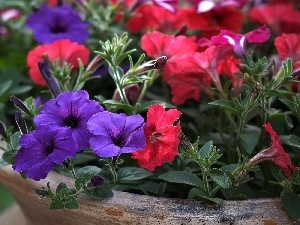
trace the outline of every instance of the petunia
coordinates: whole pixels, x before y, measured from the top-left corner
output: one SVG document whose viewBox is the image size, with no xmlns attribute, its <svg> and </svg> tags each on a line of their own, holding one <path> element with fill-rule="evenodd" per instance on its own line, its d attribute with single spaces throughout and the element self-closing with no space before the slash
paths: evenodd
<svg viewBox="0 0 300 225">
<path fill-rule="evenodd" d="M 89 140 L 91 136 L 90 132 L 87 128 L 87 121 L 95 114 L 99 112 L 103 111 L 103 109 L 97 102 L 93 100 L 89 100 L 89 96 L 87 92 L 83 90 L 73 92 L 66 92 L 59 95 L 54 99 L 49 100 L 44 106 L 43 110 L 34 118 L 34 123 L 38 126 L 45 125 L 62 128 L 67 127 L 71 128 L 73 137 L 74 137 L 77 143 L 79 151 L 89 147 Z"/>
<path fill-rule="evenodd" d="M 269 39 L 271 35 L 271 33 L 269 29 L 266 25 L 263 25 L 263 26 L 259 28 L 249 32 L 245 34 L 244 35 L 235 33 L 225 30 L 221 30 L 220 35 L 211 37 L 211 44 L 214 45 L 220 45 L 228 43 L 231 44 L 234 48 L 234 52 L 240 57 L 242 57 L 245 53 L 245 42 L 254 43 L 262 43 Z M 201 45 L 210 43 L 205 38 L 198 40 L 198 42 Z"/>
<path fill-rule="evenodd" d="M 252 158 L 249 161 L 246 165 L 247 166 L 251 165 L 252 166 L 264 161 L 271 161 L 278 167 L 283 171 L 286 177 L 290 177 L 292 171 L 293 172 L 294 172 L 298 169 L 292 164 L 290 156 L 285 152 L 285 151 L 281 144 L 281 140 L 277 134 L 273 129 L 270 123 L 264 124 L 264 126 L 266 130 L 271 136 L 272 143 L 270 147 L 261 151 Z"/>
<path fill-rule="evenodd" d="M 179 118 L 181 114 L 177 109 L 171 109 L 167 111 L 160 105 L 151 105 L 147 113 L 147 122 L 145 128 L 146 144 L 145 148 L 139 151 L 133 153 L 133 158 L 138 160 L 138 163 L 141 168 L 144 168 L 150 171 L 154 171 L 156 167 L 161 165 L 166 162 L 172 162 L 175 158 L 178 153 L 178 146 L 180 142 L 179 136 L 181 128 L 179 121 L 175 126 L 174 124 Z"/>
<path fill-rule="evenodd" d="M 38 126 L 37 129 L 27 134 L 22 135 L 19 143 L 20 147 L 16 155 L 15 162 L 13 166 L 13 169 L 19 172 L 25 172 L 26 176 L 27 177 L 37 181 L 43 179 L 47 177 L 48 173 L 54 169 L 55 165 L 61 165 L 63 161 L 69 158 L 75 157 L 76 153 L 78 150 L 77 144 L 73 136 L 70 128 L 59 127 L 45 126 Z"/>
<path fill-rule="evenodd" d="M 34 83 L 43 86 L 47 85 L 41 74 L 38 67 L 38 62 L 43 60 L 43 54 L 47 54 L 50 61 L 59 60 L 61 66 L 63 62 L 67 62 L 73 66 L 72 69 L 75 70 L 79 67 L 78 59 L 80 59 L 85 66 L 88 63 L 90 52 L 86 47 L 82 45 L 78 45 L 78 44 L 69 40 L 60 40 L 52 43 L 38 46 L 34 49 L 29 52 L 27 56 L 27 65 L 29 68 L 29 74 Z"/>
<path fill-rule="evenodd" d="M 80 44 L 85 42 L 89 36 L 88 28 L 88 24 L 83 21 L 80 16 L 78 12 L 74 10 L 71 6 L 67 4 L 55 7 L 52 7 L 45 4 L 39 9 L 31 14 L 28 18 L 26 22 L 26 27 L 33 31 L 33 35 L 36 40 L 39 44 L 51 43 L 57 40 L 65 39 L 69 39 L 71 41 L 76 42 Z"/>
<path fill-rule="evenodd" d="M 223 6 L 229 6 L 229 5 L 233 6 L 240 7 L 244 6 L 247 2 L 246 0 L 224 0 L 220 1 L 210 0 L 188 0 L 188 2 L 190 2 L 194 6 L 198 13 L 202 13 L 216 8 L 220 8 Z"/>
<path fill-rule="evenodd" d="M 90 139 L 90 145 L 93 150 L 98 156 L 106 158 L 116 156 L 122 153 L 131 153 L 141 149 L 145 147 L 144 124 L 144 118 L 139 115 L 134 115 L 128 116 L 123 113 L 113 113 L 104 111 L 94 115 L 88 122 L 87 126 L 92 135 Z"/>
</svg>

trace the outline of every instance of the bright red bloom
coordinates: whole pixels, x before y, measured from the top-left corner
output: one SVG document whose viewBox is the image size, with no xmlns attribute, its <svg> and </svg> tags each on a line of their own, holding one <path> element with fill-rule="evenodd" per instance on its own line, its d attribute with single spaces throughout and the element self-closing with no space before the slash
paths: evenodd
<svg viewBox="0 0 300 225">
<path fill-rule="evenodd" d="M 238 65 L 241 65 L 241 63 L 239 59 L 235 58 L 232 56 L 229 57 L 229 58 L 222 60 L 218 66 L 218 73 L 221 74 L 225 75 L 230 79 L 232 83 L 231 82 L 232 97 L 236 97 L 240 92 L 241 89 L 244 82 L 244 80 L 236 75 L 241 73 L 240 68 L 239 70 Z"/>
<path fill-rule="evenodd" d="M 162 7 L 154 5 L 142 4 L 144 5 L 139 6 L 132 14 L 134 15 L 127 21 L 126 26 L 131 33 L 136 33 L 155 30 L 158 31 L 165 32 L 163 33 L 168 33 L 172 32 L 180 27 L 181 26 L 177 26 L 176 21 L 176 16 L 168 10 Z"/>
<path fill-rule="evenodd" d="M 147 122 L 145 128 L 146 144 L 145 149 L 138 151 L 133 153 L 133 158 L 138 160 L 139 166 L 146 169 L 150 171 L 154 171 L 156 167 L 161 165 L 166 162 L 172 162 L 175 158 L 178 153 L 178 146 L 180 142 L 179 138 L 181 127 L 179 121 L 174 127 L 174 124 L 179 118 L 181 114 L 177 109 L 171 109 L 167 111 L 160 105 L 151 105 L 147 113 Z"/>
<path fill-rule="evenodd" d="M 251 20 L 260 24 L 267 24 L 268 27 L 277 35 L 279 35 L 283 33 L 295 33 L 300 32 L 300 12 L 295 9 L 292 4 L 275 4 L 273 5 L 267 5 L 263 7 L 253 7 L 249 13 L 248 15 L 250 19 Z"/>
<path fill-rule="evenodd" d="M 184 55 L 195 54 L 198 48 L 197 44 L 193 38 L 187 37 L 182 35 L 178 36 L 168 35 L 163 34 L 157 31 L 145 34 L 141 39 L 141 45 L 142 49 L 146 52 L 148 56 L 155 58 L 162 56 L 168 56 L 168 62 L 165 68 L 166 71 L 171 71 L 171 65 L 173 69 L 172 64 L 184 64 L 184 62 L 178 59 Z M 163 77 L 164 81 L 170 76 L 166 74 Z"/>
<path fill-rule="evenodd" d="M 213 9 L 208 11 L 204 13 L 197 13 L 197 11 L 193 9 L 185 8 L 187 9 L 182 9 L 178 11 L 177 20 L 177 24 L 179 20 L 180 21 L 185 22 L 188 28 L 192 30 L 199 30 L 203 31 L 203 36 L 209 38 L 214 35 L 218 35 L 221 30 L 225 30 L 230 31 L 236 33 L 240 32 L 244 18 L 244 17 L 240 10 L 232 6 L 224 6 L 218 9 Z"/>
<path fill-rule="evenodd" d="M 39 71 L 38 66 L 38 62 L 43 60 L 42 55 L 47 53 L 50 61 L 55 61 L 53 60 L 59 59 L 61 65 L 66 62 L 72 65 L 74 70 L 78 69 L 78 59 L 82 59 L 81 60 L 84 66 L 88 63 L 90 52 L 86 47 L 82 45 L 78 45 L 78 44 L 69 40 L 60 40 L 52 43 L 38 46 L 27 54 L 27 65 L 29 68 L 29 72 L 30 76 L 34 83 L 44 86 L 46 85 L 46 83 Z"/>
<path fill-rule="evenodd" d="M 300 68 L 300 34 L 290 33 L 292 34 L 285 34 L 285 33 L 280 36 L 276 38 L 274 43 L 280 56 L 282 60 L 287 60 L 285 59 L 290 58 L 293 62 L 293 68 L 294 70 L 298 68 Z"/>
<path fill-rule="evenodd" d="M 271 136 L 272 143 L 270 147 L 260 152 L 253 157 L 248 163 L 248 165 L 255 165 L 261 162 L 266 160 L 271 161 L 278 167 L 283 171 L 286 177 L 290 177 L 291 176 L 291 172 L 294 172 L 298 169 L 292 164 L 290 156 L 285 152 L 285 151 L 281 144 L 281 141 L 279 137 L 276 132 L 272 128 L 270 123 L 268 123 L 263 125 L 266 130 Z"/>
</svg>

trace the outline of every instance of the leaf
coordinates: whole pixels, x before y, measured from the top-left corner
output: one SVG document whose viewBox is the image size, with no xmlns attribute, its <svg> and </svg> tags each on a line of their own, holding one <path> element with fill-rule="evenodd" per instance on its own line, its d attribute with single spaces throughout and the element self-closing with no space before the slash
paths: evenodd
<svg viewBox="0 0 300 225">
<path fill-rule="evenodd" d="M 166 173 L 159 176 L 158 178 L 169 182 L 172 183 L 178 183 L 185 184 L 197 187 L 202 187 L 203 185 L 203 181 L 194 174 L 191 173 L 186 171 L 172 171 L 167 173 Z"/>
<path fill-rule="evenodd" d="M 0 84 L 0 97 L 4 95 L 7 91 L 8 90 L 9 90 L 13 82 L 12 80 L 8 80 Z"/>
<path fill-rule="evenodd" d="M 295 193 L 287 193 L 289 194 L 285 194 L 280 197 L 284 208 L 292 219 L 298 224 L 300 221 L 300 196 Z"/>
<path fill-rule="evenodd" d="M 118 181 L 130 181 L 139 180 L 143 179 L 152 175 L 152 173 L 147 170 L 141 168 L 133 167 L 127 167 L 119 169 L 117 173 Z"/>
<path fill-rule="evenodd" d="M 119 109 L 122 109 L 127 112 L 132 112 L 133 108 L 131 105 L 129 105 L 122 103 L 119 102 L 114 100 L 105 100 L 103 103 L 103 104 L 108 105 L 114 106 Z"/>
<path fill-rule="evenodd" d="M 220 107 L 223 109 L 224 109 L 235 114 L 238 114 L 239 112 L 236 108 L 235 110 L 235 106 L 233 102 L 228 100 L 220 99 L 222 100 L 218 100 L 208 103 L 208 104 Z"/>
<path fill-rule="evenodd" d="M 218 185 L 223 188 L 229 188 L 231 183 L 227 175 L 222 170 L 218 169 L 211 169 L 210 174 L 210 176 L 214 182 Z"/>
<path fill-rule="evenodd" d="M 94 188 L 90 190 L 88 191 L 90 192 L 86 192 L 88 195 L 94 199 L 101 200 L 107 199 L 113 197 L 113 195 L 114 195 L 108 182 L 104 179 L 104 184 L 99 187 Z"/>
<path fill-rule="evenodd" d="M 290 135 L 288 138 L 288 144 L 296 147 L 300 148 L 300 138 L 294 135 Z"/>
<path fill-rule="evenodd" d="M 259 133 L 255 132 L 249 132 L 241 134 L 241 139 L 244 147 L 247 153 L 250 155 L 252 154 L 256 146 L 259 139 Z"/>
<path fill-rule="evenodd" d="M 204 157 L 208 155 L 209 155 L 213 148 L 213 143 L 212 141 L 208 141 L 199 151 L 199 153 L 200 157 Z"/>
<path fill-rule="evenodd" d="M 196 188 L 192 188 L 189 193 L 188 198 L 191 199 L 206 201 L 217 204 L 221 204 L 223 201 L 223 199 L 218 198 L 214 198 L 205 196 L 204 192 Z"/>
<path fill-rule="evenodd" d="M 85 186 L 88 181 L 94 176 L 99 174 L 101 171 L 101 169 L 99 167 L 95 166 L 86 166 L 81 168 L 77 171 L 77 175 L 78 177 L 75 181 L 75 186 L 77 190 L 79 190 L 84 186 Z"/>
<path fill-rule="evenodd" d="M 154 104 L 159 104 L 163 106 L 165 108 L 176 108 L 175 106 L 169 103 L 163 101 L 157 100 L 153 100 L 151 101 L 143 102 L 141 105 L 141 106 L 138 112 L 136 113 L 140 113 L 148 110 L 149 107 Z"/>
<path fill-rule="evenodd" d="M 15 158 L 17 151 L 18 150 L 9 150 L 11 151 L 7 151 L 3 153 L 2 158 L 3 160 L 10 164 L 14 164 Z"/>
</svg>

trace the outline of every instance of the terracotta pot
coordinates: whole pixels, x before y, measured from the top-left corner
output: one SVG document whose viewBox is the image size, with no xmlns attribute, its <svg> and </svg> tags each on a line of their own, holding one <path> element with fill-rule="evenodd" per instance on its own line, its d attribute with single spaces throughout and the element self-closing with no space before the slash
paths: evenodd
<svg viewBox="0 0 300 225">
<path fill-rule="evenodd" d="M 238 201 L 226 201 L 222 204 L 218 206 L 214 205 L 210 205 L 196 201 L 179 199 L 173 199 L 159 198 L 114 191 L 114 197 L 110 199 L 102 201 L 94 201 L 83 195 L 79 197 L 80 209 L 74 210 L 48 210 L 49 199 L 39 199 L 33 188 L 40 188 L 50 182 L 52 187 L 63 181 L 69 185 L 73 185 L 72 179 L 53 172 L 48 175 L 47 179 L 37 182 L 28 179 L 24 179 L 17 173 L 13 171 L 11 165 L 0 168 L 0 182 L 9 188 L 18 203 L 24 214 L 28 225 L 84 225 L 106 224 L 113 225 L 158 224 L 163 225 L 182 224 L 195 224 L 199 225 L 203 224 L 251 224 L 255 225 L 262 224 L 268 225 L 293 224 L 286 213 L 282 209 L 281 202 L 277 199 L 262 199 Z"/>
</svg>

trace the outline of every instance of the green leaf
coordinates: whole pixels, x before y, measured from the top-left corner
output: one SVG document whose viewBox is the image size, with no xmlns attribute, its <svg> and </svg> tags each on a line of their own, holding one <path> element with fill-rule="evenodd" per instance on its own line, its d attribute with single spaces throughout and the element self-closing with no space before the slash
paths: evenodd
<svg viewBox="0 0 300 225">
<path fill-rule="evenodd" d="M 213 149 L 213 141 L 208 141 L 199 151 L 199 153 L 200 157 L 204 157 L 210 154 L 210 153 Z"/>
<path fill-rule="evenodd" d="M 8 80 L 0 84 L 0 97 L 2 96 L 10 89 L 13 82 L 12 80 Z"/>
<path fill-rule="evenodd" d="M 172 183 L 178 183 L 185 184 L 197 187 L 202 187 L 203 185 L 203 181 L 194 174 L 186 171 L 173 171 L 166 173 L 159 176 L 158 178 L 169 182 Z"/>
<path fill-rule="evenodd" d="M 127 112 L 132 112 L 133 108 L 131 105 L 129 105 L 122 103 L 119 102 L 114 100 L 107 100 L 102 103 L 106 105 L 114 106 L 119 109 L 122 109 Z"/>
<path fill-rule="evenodd" d="M 69 196 L 68 201 L 65 203 L 64 207 L 67 209 L 78 209 L 79 207 L 79 206 L 78 202 L 76 198 L 72 196 Z"/>
<path fill-rule="evenodd" d="M 212 169 L 211 168 L 210 175 L 210 176 L 214 182 L 218 185 L 223 188 L 228 188 L 230 187 L 230 183 L 231 183 L 227 175 L 222 170 L 218 169 L 214 169 L 216 168 Z"/>
<path fill-rule="evenodd" d="M 205 195 L 203 191 L 196 188 L 192 188 L 189 193 L 188 197 L 189 199 L 193 199 L 197 200 L 206 201 L 217 204 L 221 204 L 223 201 L 223 199 L 218 198 L 214 198 L 208 197 Z"/>
<path fill-rule="evenodd" d="M 17 95 L 25 93 L 31 90 L 32 88 L 32 86 L 30 85 L 20 85 L 10 90 L 9 93 L 12 95 Z"/>
<path fill-rule="evenodd" d="M 95 166 L 86 166 L 81 168 L 77 171 L 77 175 L 78 177 L 75 181 L 75 186 L 77 190 L 79 190 L 86 185 L 86 184 L 93 176 L 98 175 L 101 171 L 101 169 L 99 167 Z"/>
<path fill-rule="evenodd" d="M 63 182 L 62 182 L 57 186 L 56 191 L 57 193 L 62 192 L 64 192 L 65 189 L 68 189 L 66 184 Z"/>
<path fill-rule="evenodd" d="M 290 145 L 300 148 L 300 138 L 294 135 L 290 135 L 288 138 L 288 141 L 289 145 Z"/>
<path fill-rule="evenodd" d="M 15 160 L 15 155 L 16 157 L 17 150 L 12 150 L 4 152 L 2 156 L 3 160 L 10 164 L 13 164 Z"/>
<path fill-rule="evenodd" d="M 300 196 L 295 193 L 287 193 L 289 194 L 285 194 L 280 197 L 284 208 L 293 220 L 298 224 L 300 221 Z"/>
<path fill-rule="evenodd" d="M 0 158 L 0 168 L 5 166 L 9 164 L 1 157 Z"/>
<path fill-rule="evenodd" d="M 247 153 L 250 155 L 252 154 L 256 146 L 259 139 L 259 133 L 255 132 L 249 132 L 241 134 L 241 137 L 242 143 Z"/>
<path fill-rule="evenodd" d="M 152 173 L 147 170 L 141 168 L 135 167 L 126 167 L 119 169 L 117 173 L 118 181 L 129 181 L 140 180 L 148 177 L 152 175 Z"/>
<path fill-rule="evenodd" d="M 235 110 L 235 106 L 233 102 L 228 100 L 220 99 L 222 100 L 218 100 L 208 103 L 208 104 L 220 107 L 223 109 L 224 109 L 235 114 L 238 114 L 239 112 L 236 108 Z"/>
<path fill-rule="evenodd" d="M 107 199 L 113 197 L 113 193 L 110 186 L 108 182 L 104 179 L 104 184 L 99 187 L 94 188 L 88 191 L 87 194 L 94 199 L 101 200 Z"/>
</svg>

